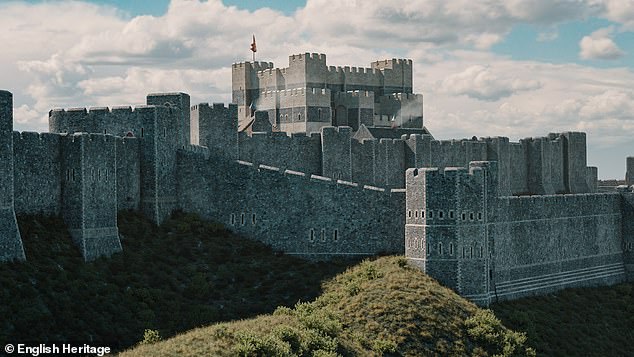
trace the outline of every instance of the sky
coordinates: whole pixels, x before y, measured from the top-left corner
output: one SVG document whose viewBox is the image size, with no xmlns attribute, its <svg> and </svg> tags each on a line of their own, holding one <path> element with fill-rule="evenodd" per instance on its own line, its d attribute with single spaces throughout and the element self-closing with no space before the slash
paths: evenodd
<svg viewBox="0 0 634 357">
<path fill-rule="evenodd" d="M 307 52 L 326 53 L 328 65 L 369 66 L 372 61 L 391 58 L 411 58 L 414 64 L 414 92 L 424 94 L 424 123 L 436 139 L 506 136 L 513 141 L 563 131 L 587 132 L 588 164 L 599 168 L 599 178 L 624 178 L 626 156 L 634 156 L 634 0 L 423 0 L 397 1 L 325 0 L 287 1 L 189 0 L 0 1 L 0 88 L 14 93 L 14 129 L 22 131 L 48 131 L 48 111 L 53 108 L 131 105 L 144 104 L 146 93 L 183 91 L 191 95 L 192 104 L 231 101 L 231 63 L 251 60 L 250 41 L 254 33 L 258 44 L 257 60 L 273 61 L 276 67 L 287 67 L 289 55 Z"/>
</svg>

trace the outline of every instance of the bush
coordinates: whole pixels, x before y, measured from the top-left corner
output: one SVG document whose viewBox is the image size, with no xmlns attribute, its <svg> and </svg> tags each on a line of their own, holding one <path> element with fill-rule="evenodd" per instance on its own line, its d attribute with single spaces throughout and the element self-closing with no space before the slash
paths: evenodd
<svg viewBox="0 0 634 357">
<path fill-rule="evenodd" d="M 512 331 L 504 327 L 499 319 L 497 319 L 491 310 L 478 310 L 473 316 L 465 320 L 468 335 L 481 345 L 485 347 L 491 355 L 508 357 L 535 356 L 535 351 L 531 348 L 525 346 L 526 340 L 526 334 Z M 502 345 L 502 350 L 498 349 Z"/>
<path fill-rule="evenodd" d="M 382 339 L 378 339 L 373 341 L 372 350 L 382 355 L 385 353 L 395 353 L 397 348 L 397 344 L 395 342 L 387 340 Z"/>
<path fill-rule="evenodd" d="M 147 329 L 144 332 L 143 340 L 139 343 L 143 345 L 153 344 L 162 340 L 161 339 L 159 332 L 157 330 Z"/>
</svg>

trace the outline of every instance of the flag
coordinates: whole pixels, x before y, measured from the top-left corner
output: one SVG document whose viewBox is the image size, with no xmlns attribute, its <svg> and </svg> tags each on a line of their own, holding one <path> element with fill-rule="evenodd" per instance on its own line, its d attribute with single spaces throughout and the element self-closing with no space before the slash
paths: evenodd
<svg viewBox="0 0 634 357">
<path fill-rule="evenodd" d="M 253 40 L 250 48 L 253 53 L 257 52 L 255 36 L 253 34 Z"/>
</svg>

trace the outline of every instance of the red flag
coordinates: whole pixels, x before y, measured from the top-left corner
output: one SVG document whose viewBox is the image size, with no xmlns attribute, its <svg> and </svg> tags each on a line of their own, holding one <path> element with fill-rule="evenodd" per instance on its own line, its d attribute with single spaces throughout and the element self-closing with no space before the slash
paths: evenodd
<svg viewBox="0 0 634 357">
<path fill-rule="evenodd" d="M 253 40 L 250 48 L 253 53 L 257 52 L 255 36 L 253 34 Z"/>
</svg>

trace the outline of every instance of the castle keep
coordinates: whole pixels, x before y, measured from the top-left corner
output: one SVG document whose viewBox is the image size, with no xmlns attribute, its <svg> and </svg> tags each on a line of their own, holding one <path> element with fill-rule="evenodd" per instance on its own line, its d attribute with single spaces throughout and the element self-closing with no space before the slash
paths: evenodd
<svg viewBox="0 0 634 357">
<path fill-rule="evenodd" d="M 634 277 L 634 194 L 629 189 L 597 194 L 597 169 L 586 165 L 586 134 L 577 132 L 555 133 L 513 142 L 503 137 L 437 141 L 423 125 L 422 96 L 412 93 L 412 61 L 396 59 L 373 62 L 370 69 L 327 67 L 325 55 L 306 53 L 289 57 L 289 68 L 277 69 L 267 62 L 233 64 L 233 104 L 201 104 L 191 105 L 187 93 L 149 93 L 145 106 L 132 107 L 54 109 L 49 112 L 49 133 L 13 132 L 12 93 L 0 91 L 0 200 L 0 260 L 26 260 L 15 214 L 40 213 L 63 216 L 73 239 L 87 261 L 122 250 L 117 228 L 117 210 L 137 209 L 158 224 L 178 208 L 220 222 L 233 231 L 263 241 L 279 251 L 312 259 L 327 259 L 337 256 L 366 256 L 381 253 L 405 254 L 412 264 L 479 304 L 557 290 L 566 287 L 617 283 Z M 634 177 L 634 160 L 628 160 L 628 178 Z"/>
<path fill-rule="evenodd" d="M 373 62 L 369 68 L 326 66 L 326 54 L 307 53 L 289 56 L 289 66 L 285 68 L 273 68 L 272 62 L 243 62 L 232 65 L 232 103 L 237 105 L 241 127 L 249 126 L 254 111 L 266 111 L 270 122 L 275 131 L 308 133 L 317 132 L 324 126 L 350 126 L 355 132 L 362 124 L 368 127 L 394 127 L 423 128 L 423 99 L 421 94 L 412 94 L 412 61 L 405 59 L 393 59 Z"/>
</svg>

